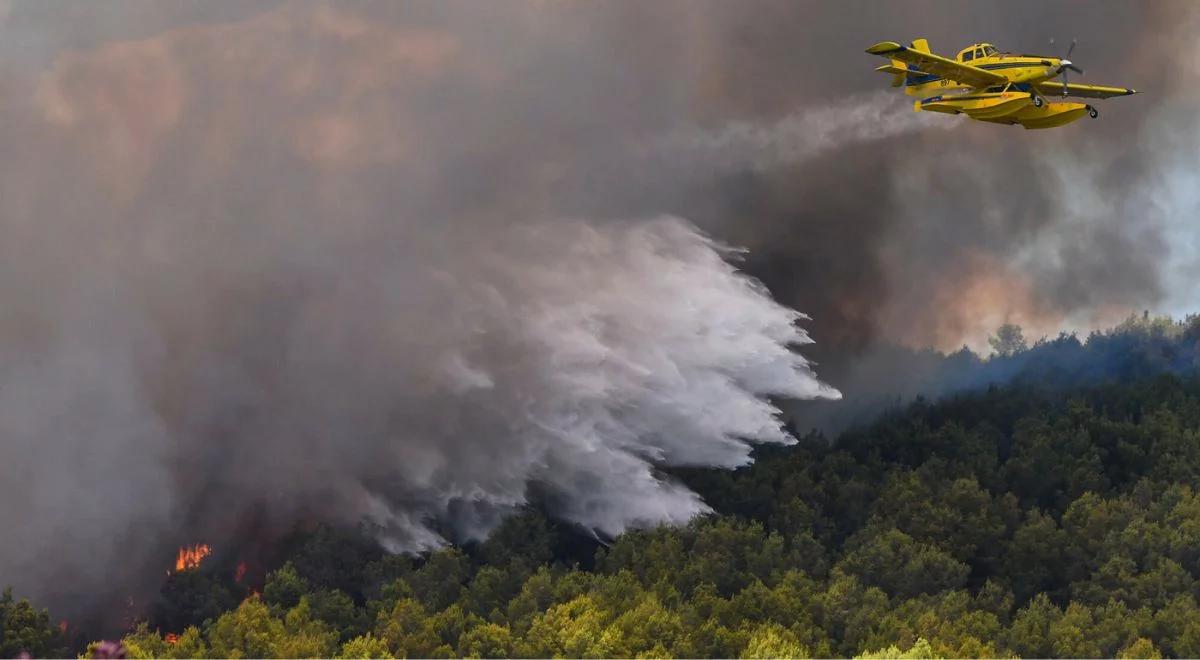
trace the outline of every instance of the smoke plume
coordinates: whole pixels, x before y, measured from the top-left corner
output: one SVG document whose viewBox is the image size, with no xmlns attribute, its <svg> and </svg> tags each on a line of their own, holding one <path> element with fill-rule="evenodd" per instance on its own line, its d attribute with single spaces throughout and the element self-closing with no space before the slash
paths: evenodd
<svg viewBox="0 0 1200 660">
<path fill-rule="evenodd" d="M 977 346 L 1000 322 L 1015 321 L 1035 331 L 1099 322 L 1140 306 L 1187 303 L 1188 243 L 1196 137 L 1195 7 L 1190 4 L 984 7 L 957 3 L 620 3 L 127 2 L 64 4 L 17 0 L 0 4 L 0 357 L 0 525 L 15 542 L 0 548 L 0 582 L 59 607 L 167 565 L 176 545 L 202 540 L 218 547 L 250 518 L 279 529 L 299 519 L 374 520 L 391 549 L 417 550 L 482 535 L 535 488 L 550 492 L 558 516 L 608 535 L 632 525 L 682 521 L 704 510 L 703 501 L 655 471 L 663 465 L 743 465 L 751 442 L 786 442 L 772 398 L 830 399 L 844 381 L 866 390 L 896 372 L 883 346 Z M 1102 105 L 1102 118 L 1049 133 L 914 115 L 861 50 L 877 40 L 927 37 L 940 53 L 981 38 L 1013 50 L 1039 51 L 1050 35 L 1081 38 L 1076 56 L 1096 82 L 1135 86 L 1148 94 Z M 826 387 L 793 349 L 816 361 Z"/>
<path fill-rule="evenodd" d="M 0 337 L 1 528 L 18 540 L 0 549 L 0 577 L 24 592 L 77 612 L 80 601 L 138 581 L 137 571 L 160 577 L 164 547 L 199 537 L 219 547 L 251 516 L 279 530 L 299 519 L 373 522 L 391 551 L 417 551 L 483 536 L 537 487 L 562 518 L 609 537 L 631 526 L 683 522 L 708 509 L 697 495 L 657 472 L 662 466 L 739 466 L 748 462 L 751 442 L 790 443 L 771 397 L 836 398 L 795 349 L 810 342 L 800 314 L 773 301 L 761 284 L 736 269 L 737 254 L 679 218 L 573 220 L 522 202 L 529 183 L 506 189 L 487 179 L 507 172 L 455 172 L 459 142 L 409 129 L 400 90 L 432 94 L 439 73 L 453 68 L 461 44 L 447 34 L 377 29 L 324 9 L 267 14 L 244 25 L 183 31 L 61 56 L 42 77 L 5 81 L 31 101 L 0 128 L 26 155 L 7 162 Z M 286 41 L 296 33 L 336 52 L 349 39 L 350 62 L 294 62 Z M 228 52 L 230 39 L 249 50 Z"/>
</svg>

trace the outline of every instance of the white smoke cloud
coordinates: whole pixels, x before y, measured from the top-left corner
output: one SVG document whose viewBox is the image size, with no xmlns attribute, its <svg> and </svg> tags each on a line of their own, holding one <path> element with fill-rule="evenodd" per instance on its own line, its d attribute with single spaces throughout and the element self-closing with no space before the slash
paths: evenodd
<svg viewBox="0 0 1200 660">
<path fill-rule="evenodd" d="M 404 510 L 380 518 L 396 522 L 394 547 L 428 545 L 431 533 L 418 521 L 455 519 L 459 535 L 480 538 L 506 509 L 525 502 L 530 482 L 540 483 L 562 502 L 564 517 L 610 535 L 633 525 L 683 521 L 706 509 L 695 495 L 654 475 L 654 465 L 743 465 L 748 459 L 748 442 L 788 442 L 768 395 L 808 398 L 837 396 L 816 380 L 804 359 L 788 348 L 809 341 L 797 324 L 800 315 L 779 305 L 722 258 L 722 250 L 682 220 L 665 218 L 646 222 L 595 224 L 576 220 L 511 225 L 486 240 L 433 241 L 420 251 L 437 257 L 380 264 L 369 282 L 350 276 L 307 304 L 286 351 L 297 359 L 286 361 L 277 379 L 290 385 L 267 399 L 270 424 L 295 424 L 294 433 L 314 435 L 304 442 L 332 463 L 348 452 L 361 461 L 360 484 L 374 499 Z"/>
<path fill-rule="evenodd" d="M 146 293 L 137 268 L 82 287 L 82 299 L 62 303 L 61 331 L 6 354 L 0 365 L 0 431 L 6 439 L 0 527 L 30 543 L 6 545 L 0 552 L 7 578 L 33 591 L 67 573 L 81 592 L 104 583 L 105 550 L 86 544 L 64 553 L 70 539 L 103 539 L 170 529 L 191 503 L 209 498 L 212 507 L 198 522 L 211 534 L 259 505 L 284 522 L 298 509 L 345 522 L 365 517 L 383 526 L 383 541 L 394 551 L 420 551 L 446 542 L 429 524 L 452 528 L 457 539 L 480 538 L 538 484 L 566 519 L 611 536 L 631 526 L 683 522 L 708 509 L 695 494 L 655 473 L 659 465 L 744 465 L 751 442 L 790 443 L 767 396 L 830 398 L 839 394 L 819 382 L 794 347 L 808 342 L 797 313 L 781 306 L 726 260 L 730 253 L 681 219 L 595 224 L 580 220 L 512 223 L 473 237 L 419 233 L 401 223 L 377 239 L 407 242 L 402 255 L 368 255 L 329 244 L 327 258 L 342 266 L 324 272 L 308 264 L 301 271 L 267 257 L 257 279 L 238 271 L 225 284 L 256 288 L 273 279 L 306 292 L 288 301 L 287 324 L 264 327 L 265 292 L 225 302 L 212 310 L 222 318 L 174 326 L 161 320 L 189 316 L 195 301 L 181 296 L 152 309 L 130 300 Z M 176 264 L 189 227 L 153 247 Z M 211 323 L 258 326 L 232 341 Z M 195 358 L 183 362 L 169 353 L 181 349 Z M 55 562 L 45 562 L 46 546 L 56 546 Z"/>
</svg>

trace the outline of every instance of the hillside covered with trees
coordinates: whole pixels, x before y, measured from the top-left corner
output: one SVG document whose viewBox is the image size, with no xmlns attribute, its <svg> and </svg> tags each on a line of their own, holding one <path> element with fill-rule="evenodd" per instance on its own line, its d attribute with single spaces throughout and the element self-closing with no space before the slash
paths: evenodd
<svg viewBox="0 0 1200 660">
<path fill-rule="evenodd" d="M 1008 372 L 1007 378 L 933 402 L 918 401 L 831 440 L 810 432 L 795 446 L 761 449 L 753 465 L 736 471 L 682 470 L 671 474 L 699 492 L 715 512 L 684 527 L 638 530 L 604 542 L 547 518 L 535 507 L 509 520 L 487 541 L 416 557 L 386 555 L 370 537 L 370 530 L 320 527 L 291 535 L 261 585 L 242 585 L 227 567 L 203 566 L 171 575 L 147 618 L 122 639 L 130 657 L 548 657 L 1073 656 L 1200 656 L 1200 323 L 1134 319 L 1117 329 L 1081 342 L 1069 336 L 1032 346 L 1009 342 L 1001 356 L 971 368 Z M 50 615 L 6 594 L 0 601 L 0 655 L 54 655 L 87 641 L 65 639 Z M 97 655 L 97 644 L 74 650 Z"/>
</svg>

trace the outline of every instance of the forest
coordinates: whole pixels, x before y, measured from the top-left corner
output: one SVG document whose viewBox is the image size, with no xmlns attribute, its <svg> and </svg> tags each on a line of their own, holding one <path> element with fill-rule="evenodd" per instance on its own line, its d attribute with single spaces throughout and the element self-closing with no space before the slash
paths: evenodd
<svg viewBox="0 0 1200 660">
<path fill-rule="evenodd" d="M 242 584 L 232 566 L 202 564 L 170 575 L 150 611 L 120 640 L 128 657 L 868 657 L 1200 657 L 1200 321 L 1139 317 L 1083 340 L 1066 335 L 1030 346 L 1011 328 L 998 334 L 995 357 L 968 361 L 978 383 L 934 400 L 917 399 L 831 438 L 797 429 L 797 445 L 759 448 L 752 465 L 733 471 L 686 469 L 663 474 L 696 490 L 715 511 L 684 527 L 643 529 L 605 540 L 555 520 L 534 505 L 503 523 L 487 540 L 416 557 L 386 554 L 372 538 L 370 529 L 317 526 L 298 530 L 280 544 L 277 563 L 256 583 Z M 0 601 L 0 656 L 105 655 L 100 642 L 62 632 L 51 613 L 6 591 Z"/>
</svg>

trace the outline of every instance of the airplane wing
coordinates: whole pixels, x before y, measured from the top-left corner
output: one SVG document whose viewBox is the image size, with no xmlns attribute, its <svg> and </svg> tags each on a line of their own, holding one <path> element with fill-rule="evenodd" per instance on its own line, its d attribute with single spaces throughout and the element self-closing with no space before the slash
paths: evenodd
<svg viewBox="0 0 1200 660">
<path fill-rule="evenodd" d="M 984 87 L 1008 82 L 1005 77 L 989 71 L 930 53 L 907 47 L 895 42 L 880 42 L 869 48 L 865 52 L 898 60 L 912 65 L 922 72 L 932 74 L 977 87 Z"/>
<path fill-rule="evenodd" d="M 1104 99 L 1119 96 L 1131 95 L 1137 93 L 1134 89 L 1072 83 L 1067 83 L 1068 96 Z M 1047 80 L 1034 85 L 1038 92 L 1047 97 L 1062 96 L 1063 83 Z"/>
</svg>

